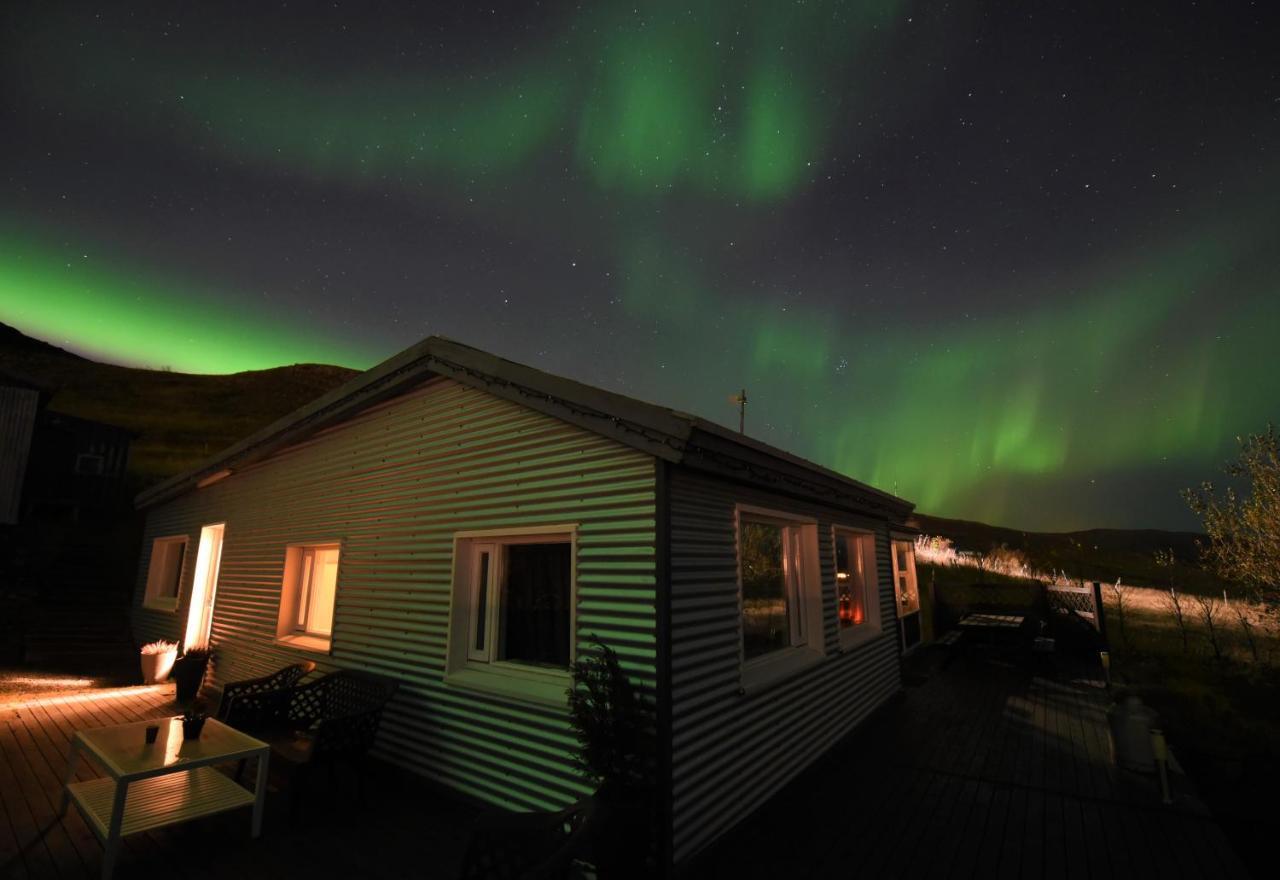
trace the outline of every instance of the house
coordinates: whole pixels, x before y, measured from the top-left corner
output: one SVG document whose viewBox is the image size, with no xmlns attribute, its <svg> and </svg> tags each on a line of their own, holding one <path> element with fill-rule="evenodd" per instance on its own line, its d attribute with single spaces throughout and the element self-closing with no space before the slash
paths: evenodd
<svg viewBox="0 0 1280 880">
<path fill-rule="evenodd" d="M 0 524 L 11 525 L 19 522 L 22 506 L 22 494 L 26 476 L 29 455 L 37 418 L 42 408 L 43 396 L 39 388 L 26 380 L 0 373 Z"/>
<path fill-rule="evenodd" d="M 138 496 L 147 520 L 134 615 L 135 637 L 215 645 L 219 682 L 259 675 L 304 657 L 326 670 L 355 666 L 394 676 L 403 684 L 379 731 L 379 756 L 472 797 L 517 809 L 557 808 L 587 793 L 571 762 L 576 743 L 565 711 L 570 662 L 596 638 L 617 649 L 630 676 L 653 695 L 657 707 L 660 782 L 668 796 L 664 841 L 670 861 L 681 863 L 740 820 L 901 688 L 900 654 L 919 632 L 908 502 L 709 422 L 542 372 L 433 336 L 214 457 L 201 468 L 158 485 Z"/>
<path fill-rule="evenodd" d="M 83 514 L 99 514 L 111 511 L 128 499 L 123 495 L 132 433 L 120 427 L 48 409 L 51 394 L 28 380 L 12 374 L 0 373 L 0 524 L 16 524 L 33 517 L 43 520 L 79 520 Z"/>
</svg>

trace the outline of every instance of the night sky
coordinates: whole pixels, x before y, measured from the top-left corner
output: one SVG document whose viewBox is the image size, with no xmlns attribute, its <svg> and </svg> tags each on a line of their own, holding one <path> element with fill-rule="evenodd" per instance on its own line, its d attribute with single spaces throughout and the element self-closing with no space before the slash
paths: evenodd
<svg viewBox="0 0 1280 880">
<path fill-rule="evenodd" d="M 416 11 L 385 3 L 171 5 L 6 3 L 0 15 L 0 322 L 108 361 L 218 373 L 308 361 L 367 367 L 430 334 L 443 334 L 528 364 L 736 425 L 731 393 L 748 389 L 747 433 L 909 498 L 927 512 L 1029 528 L 1194 525 L 1176 490 L 1215 474 L 1239 435 L 1280 419 L 1280 74 L 1280 12 L 1273 3 L 784 3 L 429 4 Z"/>
</svg>

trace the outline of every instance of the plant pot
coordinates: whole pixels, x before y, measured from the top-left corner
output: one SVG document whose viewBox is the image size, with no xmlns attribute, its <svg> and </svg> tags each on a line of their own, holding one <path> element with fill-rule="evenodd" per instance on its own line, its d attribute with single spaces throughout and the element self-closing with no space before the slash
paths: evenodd
<svg viewBox="0 0 1280 880">
<path fill-rule="evenodd" d="M 185 703 L 194 700 L 198 694 L 208 668 L 209 656 L 184 656 L 173 663 L 172 677 L 176 683 L 176 700 L 180 703 Z"/>
<path fill-rule="evenodd" d="M 140 654 L 141 671 L 144 684 L 154 684 L 163 682 L 167 680 L 174 666 L 177 654 L 176 645 L 172 650 L 150 654 Z"/>
<path fill-rule="evenodd" d="M 202 716 L 194 719 L 184 719 L 182 723 L 184 740 L 195 740 L 199 739 L 201 732 L 207 718 Z"/>
</svg>

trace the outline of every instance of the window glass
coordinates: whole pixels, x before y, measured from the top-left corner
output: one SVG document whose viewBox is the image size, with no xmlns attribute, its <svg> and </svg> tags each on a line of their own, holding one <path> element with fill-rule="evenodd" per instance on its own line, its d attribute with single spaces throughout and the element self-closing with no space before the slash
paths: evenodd
<svg viewBox="0 0 1280 880">
<path fill-rule="evenodd" d="M 180 595 L 186 544 L 186 537 L 157 538 L 153 542 L 148 571 L 144 604 L 155 602 L 155 606 L 171 610 L 176 607 Z"/>
<path fill-rule="evenodd" d="M 570 664 L 572 568 L 570 543 L 512 543 L 505 547 L 505 568 L 498 609 L 499 650 L 496 659 L 523 663 L 567 668 Z"/>
<path fill-rule="evenodd" d="M 787 596 L 787 581 L 784 557 L 784 527 L 776 524 L 743 520 L 740 529 L 741 552 L 743 650 L 746 661 L 789 645 L 790 626 Z"/>
<path fill-rule="evenodd" d="M 297 618 L 296 623 L 298 628 L 305 630 L 307 623 L 310 606 L 310 597 L 312 586 L 312 576 L 314 564 L 314 550 L 308 549 L 303 552 L 302 559 L 302 568 L 299 578 L 299 599 L 297 605 Z"/>
<path fill-rule="evenodd" d="M 331 635 L 336 594 L 336 582 L 339 558 L 339 549 L 334 547 L 314 550 L 314 562 L 311 567 L 311 584 L 309 590 L 306 629 L 310 634 Z"/>
<path fill-rule="evenodd" d="M 285 631 L 303 635 L 329 637 L 332 633 L 340 550 L 338 546 L 310 546 L 290 549 L 297 564 L 292 577 L 293 591 L 286 594 L 287 602 L 282 601 L 282 609 Z"/>
<path fill-rule="evenodd" d="M 490 551 L 484 551 L 479 554 L 479 568 L 477 580 L 475 618 L 474 622 L 475 636 L 473 647 L 474 651 L 481 652 L 486 651 L 486 638 L 488 607 L 490 555 Z"/>
<path fill-rule="evenodd" d="M 179 594 L 182 571 L 186 545 L 186 541 L 174 541 L 163 544 L 164 556 L 158 595 L 167 598 L 177 598 Z"/>
<path fill-rule="evenodd" d="M 912 543 L 907 541 L 895 541 L 893 545 L 894 553 L 894 563 L 895 589 L 899 605 L 899 616 L 918 612 L 920 607 L 914 563 L 914 552 Z"/>
<path fill-rule="evenodd" d="M 867 539 L 861 535 L 846 533 L 836 535 L 836 574 L 837 612 L 838 625 L 841 630 L 851 629 L 866 622 L 867 616 L 866 600 L 868 559 Z"/>
</svg>

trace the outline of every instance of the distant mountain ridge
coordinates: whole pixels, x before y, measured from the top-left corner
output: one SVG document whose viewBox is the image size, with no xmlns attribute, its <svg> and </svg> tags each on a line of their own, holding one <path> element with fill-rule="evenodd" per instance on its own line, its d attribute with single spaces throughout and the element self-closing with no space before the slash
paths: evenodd
<svg viewBox="0 0 1280 880">
<path fill-rule="evenodd" d="M 12 373 L 52 393 L 49 405 L 54 410 L 121 426 L 135 432 L 130 468 L 138 488 L 199 465 L 210 456 L 352 378 L 358 371 L 332 365 L 304 364 L 224 375 L 195 375 L 98 363 L 24 334 L 0 322 L 0 373 Z M 1023 552 L 1031 563 L 1043 569 L 1070 567 L 1079 545 L 1115 563 L 1106 571 L 1149 573 L 1155 550 L 1171 549 L 1179 559 L 1190 562 L 1197 557 L 1195 533 L 1154 530 L 1095 529 L 1063 533 L 1041 533 L 918 514 L 915 521 L 924 533 L 950 538 L 958 549 L 985 552 L 1000 544 Z"/>
<path fill-rule="evenodd" d="M 303 364 L 223 375 L 192 374 L 118 366 L 96 362 L 27 335 L 0 322 L 0 371 L 28 381 L 50 394 L 50 409 L 123 427 L 136 434 L 131 450 L 130 475 L 138 488 L 196 466 L 206 458 L 352 378 L 358 371 L 331 365 Z"/>
</svg>

